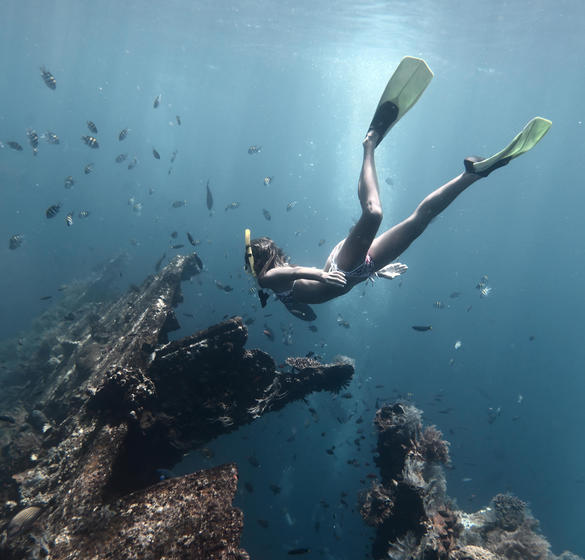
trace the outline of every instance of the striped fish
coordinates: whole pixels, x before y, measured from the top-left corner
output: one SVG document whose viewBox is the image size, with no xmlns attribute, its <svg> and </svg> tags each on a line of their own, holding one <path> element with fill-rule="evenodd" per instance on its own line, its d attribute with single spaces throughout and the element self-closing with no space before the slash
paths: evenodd
<svg viewBox="0 0 585 560">
<path fill-rule="evenodd" d="M 81 139 L 91 148 L 95 149 L 99 148 L 99 144 L 96 138 L 91 136 L 82 136 Z"/>
<path fill-rule="evenodd" d="M 53 218 L 59 213 L 61 206 L 60 204 L 56 204 L 49 206 L 46 210 L 46 217 L 49 219 Z"/>
<path fill-rule="evenodd" d="M 7 528 L 7 536 L 12 537 L 25 530 L 31 526 L 41 513 L 42 509 L 40 507 L 32 506 L 21 511 L 12 518 Z"/>
</svg>

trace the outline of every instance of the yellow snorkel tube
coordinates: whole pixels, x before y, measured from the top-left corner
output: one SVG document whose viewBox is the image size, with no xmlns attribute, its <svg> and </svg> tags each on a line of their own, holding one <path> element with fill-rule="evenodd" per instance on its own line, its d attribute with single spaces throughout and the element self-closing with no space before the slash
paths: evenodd
<svg viewBox="0 0 585 560">
<path fill-rule="evenodd" d="M 245 262 L 246 270 L 250 273 L 253 278 L 257 280 L 257 276 L 255 272 L 254 265 L 254 260 L 253 253 L 251 245 L 251 232 L 249 228 L 245 228 Z M 258 296 L 260 300 L 262 308 L 264 308 L 269 297 L 268 293 L 261 289 L 258 289 Z"/>
<path fill-rule="evenodd" d="M 256 279 L 256 274 L 254 268 L 254 259 L 251 244 L 251 232 L 249 228 L 245 228 L 245 252 L 246 268 L 249 273 Z"/>
</svg>

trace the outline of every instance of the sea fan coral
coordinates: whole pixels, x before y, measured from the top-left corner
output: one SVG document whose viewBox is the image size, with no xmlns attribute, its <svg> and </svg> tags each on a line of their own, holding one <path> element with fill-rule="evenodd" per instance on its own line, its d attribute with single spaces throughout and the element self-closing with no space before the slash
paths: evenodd
<svg viewBox="0 0 585 560">
<path fill-rule="evenodd" d="M 496 555 L 489 551 L 481 547 L 477 546 L 465 546 L 454 552 L 451 556 L 452 560 L 501 560 Z"/>
<path fill-rule="evenodd" d="M 367 491 L 362 492 L 359 497 L 360 505 L 360 512 L 363 518 L 368 525 L 376 527 L 380 525 L 392 515 L 394 508 L 394 502 L 387 489 L 378 483 L 373 482 L 372 487 Z"/>
<path fill-rule="evenodd" d="M 396 540 L 396 542 L 390 544 L 387 550 L 387 557 L 391 560 L 410 560 L 415 557 L 415 555 L 418 545 L 418 538 L 413 532 L 409 532 L 403 537 Z"/>
<path fill-rule="evenodd" d="M 508 560 L 549 560 L 551 557 L 550 546 L 546 539 L 534 531 L 538 523 L 533 519 L 526 519 L 516 530 L 512 531 L 493 530 L 488 534 L 486 547 L 496 554 Z"/>
</svg>

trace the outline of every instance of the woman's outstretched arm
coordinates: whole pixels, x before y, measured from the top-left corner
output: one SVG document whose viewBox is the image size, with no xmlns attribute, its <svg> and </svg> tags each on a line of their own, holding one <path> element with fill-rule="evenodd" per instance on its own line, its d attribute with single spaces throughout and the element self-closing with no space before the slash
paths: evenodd
<svg viewBox="0 0 585 560">
<path fill-rule="evenodd" d="M 320 268 L 293 266 L 280 266 L 271 269 L 257 279 L 260 286 L 277 292 L 291 289 L 292 283 L 296 280 L 311 280 L 332 285 L 336 285 L 342 287 L 346 286 L 346 279 L 344 273 L 340 271 L 331 272 L 327 272 Z"/>
</svg>

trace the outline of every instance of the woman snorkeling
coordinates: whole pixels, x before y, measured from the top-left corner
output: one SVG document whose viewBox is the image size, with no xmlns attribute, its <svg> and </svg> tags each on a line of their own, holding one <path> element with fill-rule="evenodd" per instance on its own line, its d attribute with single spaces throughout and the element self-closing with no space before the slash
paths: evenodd
<svg viewBox="0 0 585 560">
<path fill-rule="evenodd" d="M 489 158 L 469 157 L 464 160 L 465 171 L 427 196 L 408 218 L 376 237 L 383 217 L 374 157 L 375 150 L 387 133 L 416 102 L 434 76 L 423 59 L 405 57 L 390 79 L 383 93 L 363 142 L 364 155 L 358 186 L 358 196 L 361 207 L 361 216 L 346 238 L 342 240 L 334 247 L 322 269 L 290 265 L 284 253 L 268 236 L 250 240 L 250 230 L 246 230 L 245 255 L 246 268 L 256 279 L 261 288 L 272 290 L 293 314 L 304 320 L 314 320 L 316 316 L 307 304 L 324 302 L 347 293 L 357 284 L 375 276 L 391 279 L 405 272 L 408 267 L 400 263 L 393 263 L 426 228 L 430 221 L 444 210 L 458 195 L 475 182 L 532 148 L 546 134 L 552 123 L 539 117 L 532 119 L 507 147 Z M 263 307 L 268 296 L 261 290 L 259 294 Z"/>
</svg>

